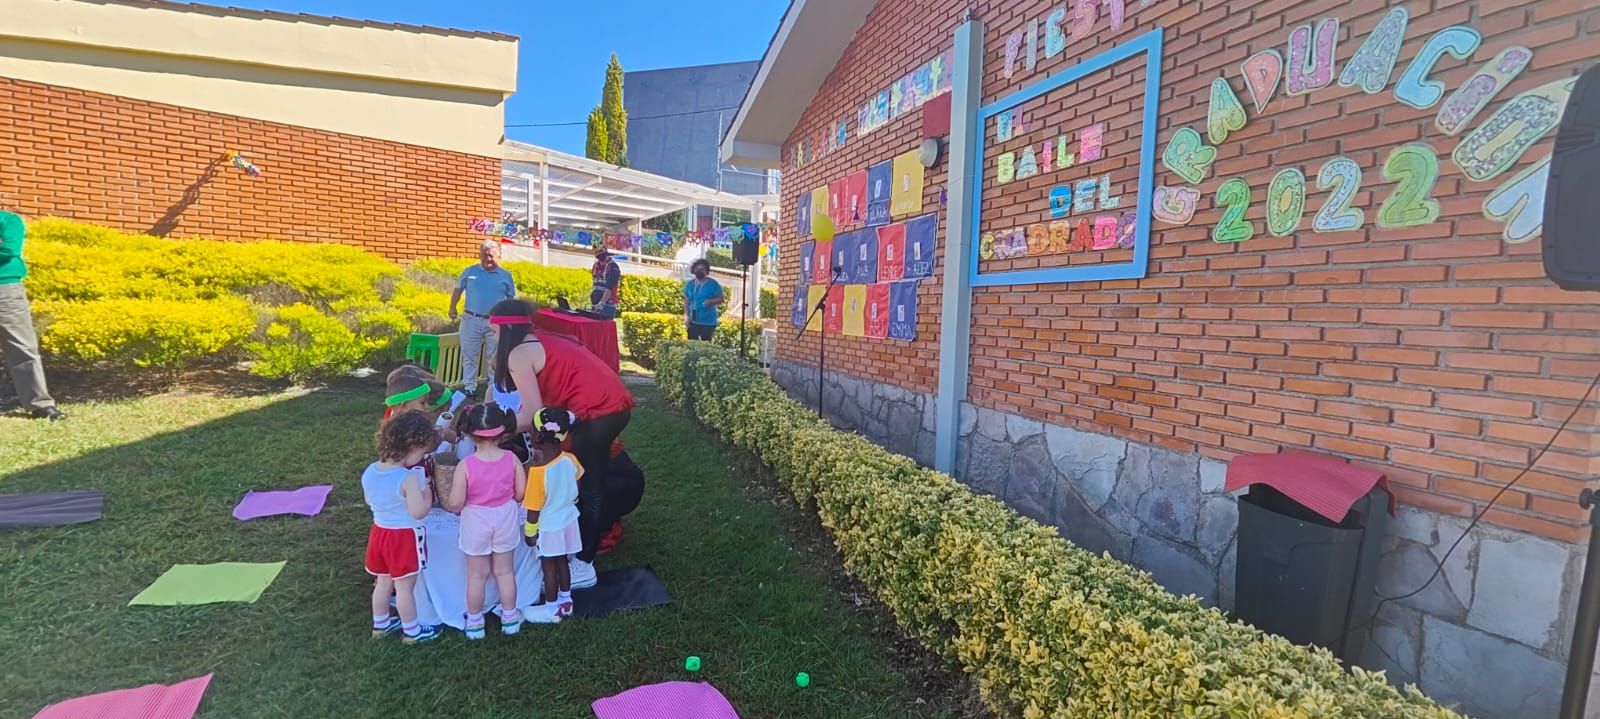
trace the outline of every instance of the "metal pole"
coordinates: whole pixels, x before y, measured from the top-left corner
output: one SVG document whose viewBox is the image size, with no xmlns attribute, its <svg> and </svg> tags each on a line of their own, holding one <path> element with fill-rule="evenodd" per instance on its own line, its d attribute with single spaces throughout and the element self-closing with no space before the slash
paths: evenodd
<svg viewBox="0 0 1600 719">
<path fill-rule="evenodd" d="M 741 359 L 747 359 L 746 344 L 746 326 L 749 310 L 748 298 L 745 298 L 741 308 L 740 330 L 739 341 L 740 355 Z M 748 265 L 741 264 L 741 272 L 742 282 L 741 286 L 742 294 L 748 283 Z"/>
<path fill-rule="evenodd" d="M 549 231 L 549 195 L 548 191 L 549 181 L 548 162 L 540 162 L 540 197 L 539 226 L 541 230 Z M 549 237 L 547 236 L 540 242 L 540 260 L 542 265 L 549 266 Z"/>
<path fill-rule="evenodd" d="M 1600 568 L 1595 560 L 1600 557 L 1600 493 L 1586 488 L 1579 493 L 1578 504 L 1590 512 L 1591 533 L 1579 598 L 1561 704 L 1558 719 L 1583 719 L 1593 671 L 1597 641 L 1600 637 Z"/>
</svg>

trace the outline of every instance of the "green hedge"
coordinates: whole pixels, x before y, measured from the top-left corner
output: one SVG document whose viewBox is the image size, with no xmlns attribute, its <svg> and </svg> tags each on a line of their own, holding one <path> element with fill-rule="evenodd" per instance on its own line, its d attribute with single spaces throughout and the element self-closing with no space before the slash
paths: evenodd
<svg viewBox="0 0 1600 719">
<path fill-rule="evenodd" d="M 514 278 L 521 296 L 544 305 L 554 305 L 558 296 L 566 296 L 573 305 L 587 305 L 590 291 L 593 285 L 591 273 L 587 269 L 550 267 L 527 262 L 511 261 L 503 264 Z M 620 290 L 622 301 L 619 307 L 620 312 L 678 312 L 682 310 L 682 282 L 674 279 L 637 276 L 624 273 Z M 409 276 L 445 291 L 450 290 L 463 269 L 478 260 L 461 258 L 420 259 L 409 266 Z"/>
<path fill-rule="evenodd" d="M 1169 595 L 1146 574 L 1103 555 L 1092 555 L 1059 538 L 1057 533 L 954 481 L 852 435 L 835 431 L 752 367 L 722 349 L 671 341 L 657 348 L 659 386 L 668 398 L 730 441 L 761 458 L 801 502 L 814 506 L 842 554 L 847 569 L 879 597 L 910 635 L 975 677 L 987 702 L 1002 716 L 1246 718 L 1261 717 L 1455 717 L 1411 687 L 1395 691 L 1380 674 L 1345 668 L 1326 650 L 1304 648 L 1233 621 L 1193 599 Z"/>
<path fill-rule="evenodd" d="M 656 348 L 663 340 L 686 340 L 687 328 L 682 314 L 652 313 L 622 314 L 619 319 L 620 340 L 623 351 L 642 366 L 653 367 L 656 363 Z M 715 346 L 737 350 L 739 343 L 739 319 L 725 319 L 718 326 L 711 343 Z M 762 327 L 759 320 L 750 320 L 746 322 L 745 339 L 748 357 L 756 358 L 759 352 Z"/>
</svg>

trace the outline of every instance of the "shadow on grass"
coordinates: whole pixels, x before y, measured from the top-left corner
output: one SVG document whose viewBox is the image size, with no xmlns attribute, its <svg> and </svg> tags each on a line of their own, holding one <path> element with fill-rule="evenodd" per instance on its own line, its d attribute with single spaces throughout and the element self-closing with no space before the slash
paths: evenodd
<svg viewBox="0 0 1600 719">
<path fill-rule="evenodd" d="M 827 570 L 789 546 L 790 509 L 750 495 L 740 460 L 667 406 L 651 387 L 635 387 L 642 403 L 624 439 L 648 477 L 645 500 L 627 522 L 623 544 L 600 568 L 652 564 L 675 597 L 669 607 L 523 630 L 523 635 L 469 644 L 453 632 L 432 646 L 410 647 L 367 639 L 369 579 L 360 566 L 369 516 L 359 490 L 359 472 L 371 459 L 378 383 L 361 392 L 331 390 L 260 397 L 169 395 L 95 405 L 68 406 L 74 420 L 56 427 L 1 418 L 0 492 L 95 488 L 107 492 L 105 518 L 92 524 L 0 534 L 0 697 L 0 717 L 27 716 L 49 702 L 83 694 L 216 672 L 201 717 L 412 716 L 585 717 L 592 701 L 642 683 L 687 679 L 711 681 L 748 717 L 951 717 L 971 715 L 947 694 L 922 698 L 921 680 L 898 672 L 874 629 L 833 592 Z M 126 607 L 126 602 L 174 563 L 288 561 L 287 567 L 256 604 L 168 608 Z M 325 483 L 336 486 L 322 515 L 235 522 L 230 509 L 246 491 Z M 696 676 L 683 672 L 683 659 L 702 656 L 706 668 Z M 812 674 L 813 687 L 800 691 L 791 681 L 799 670 Z"/>
</svg>

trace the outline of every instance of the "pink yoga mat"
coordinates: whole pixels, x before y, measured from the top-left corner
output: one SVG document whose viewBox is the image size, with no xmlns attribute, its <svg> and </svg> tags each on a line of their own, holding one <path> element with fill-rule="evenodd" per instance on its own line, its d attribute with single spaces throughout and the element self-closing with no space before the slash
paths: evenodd
<svg viewBox="0 0 1600 719">
<path fill-rule="evenodd" d="M 597 700 L 591 705 L 597 719 L 739 719 L 736 711 L 723 695 L 708 683 L 667 682 L 634 688 L 617 695 Z"/>
<path fill-rule="evenodd" d="M 67 700 L 45 707 L 33 719 L 192 719 L 213 675 L 208 674 L 169 686 L 156 684 L 102 693 Z"/>
<path fill-rule="evenodd" d="M 332 488 L 331 484 L 303 487 L 295 490 L 277 491 L 250 491 L 233 510 L 234 519 L 242 520 L 284 514 L 294 514 L 313 516 L 320 513 Z"/>
</svg>

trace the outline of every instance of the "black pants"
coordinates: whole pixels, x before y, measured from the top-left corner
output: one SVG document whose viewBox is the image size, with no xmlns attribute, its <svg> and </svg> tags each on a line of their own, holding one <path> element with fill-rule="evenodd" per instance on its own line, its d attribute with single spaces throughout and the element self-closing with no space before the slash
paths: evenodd
<svg viewBox="0 0 1600 719">
<path fill-rule="evenodd" d="M 609 527 L 608 521 L 615 521 L 608 514 L 606 505 L 611 445 L 619 437 L 631 418 L 631 412 L 622 412 L 578 422 L 571 434 L 573 451 L 584 470 L 579 493 L 579 527 L 583 548 L 577 558 L 586 562 L 592 562 L 598 549 L 599 538 Z"/>
<path fill-rule="evenodd" d="M 687 323 L 687 332 L 689 340 L 706 341 L 711 341 L 715 333 L 716 325 L 703 325 L 692 323 Z"/>
</svg>

